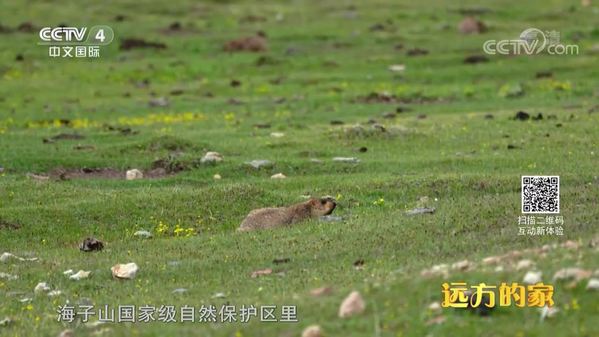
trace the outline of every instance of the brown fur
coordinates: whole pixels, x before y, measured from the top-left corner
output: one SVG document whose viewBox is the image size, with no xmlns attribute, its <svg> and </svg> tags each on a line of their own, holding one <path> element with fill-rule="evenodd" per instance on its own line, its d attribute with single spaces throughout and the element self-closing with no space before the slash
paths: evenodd
<svg viewBox="0 0 599 337">
<path fill-rule="evenodd" d="M 230 52 L 244 51 L 257 52 L 262 52 L 267 50 L 267 42 L 265 37 L 259 35 L 255 36 L 244 37 L 237 39 L 229 41 L 223 46 L 223 50 Z"/>
<path fill-rule="evenodd" d="M 265 208 L 252 210 L 242 222 L 238 230 L 241 231 L 248 231 L 260 229 L 280 227 L 294 224 L 311 218 L 315 218 L 332 213 L 336 206 L 335 201 L 331 198 L 322 198 L 320 199 L 312 198 L 305 202 L 286 207 L 272 208 Z"/>
</svg>

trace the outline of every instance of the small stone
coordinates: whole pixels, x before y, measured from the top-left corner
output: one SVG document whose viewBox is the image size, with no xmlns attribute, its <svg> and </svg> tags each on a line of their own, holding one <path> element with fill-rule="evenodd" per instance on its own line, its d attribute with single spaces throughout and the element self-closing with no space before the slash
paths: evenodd
<svg viewBox="0 0 599 337">
<path fill-rule="evenodd" d="M 272 132 L 270 135 L 271 137 L 276 138 L 281 138 L 285 136 L 285 134 L 280 132 Z"/>
<path fill-rule="evenodd" d="M 27 173 L 27 177 L 36 181 L 47 181 L 51 178 L 49 176 L 39 175 L 31 173 Z"/>
<path fill-rule="evenodd" d="M 311 157 L 310 162 L 317 164 L 321 164 L 324 162 L 321 160 L 316 158 L 312 158 Z"/>
<path fill-rule="evenodd" d="M 222 178 L 220 174 L 214 174 L 213 177 L 214 180 L 221 180 Z"/>
<path fill-rule="evenodd" d="M 465 271 L 470 269 L 474 266 L 473 265 L 470 261 L 466 260 L 463 260 L 452 264 L 451 269 L 461 271 Z"/>
<path fill-rule="evenodd" d="M 70 276 L 69 279 L 78 281 L 82 279 L 88 278 L 91 273 L 90 271 L 79 270 L 77 273 Z"/>
<path fill-rule="evenodd" d="M 65 271 L 64 270 L 63 275 L 64 275 L 68 276 L 74 273 L 75 272 L 71 269 L 69 269 Z"/>
<path fill-rule="evenodd" d="M 223 160 L 223 156 L 220 153 L 211 151 L 212 152 L 208 152 L 201 158 L 200 162 L 204 164 L 205 163 L 215 163 L 220 162 Z"/>
<path fill-rule="evenodd" d="M 404 64 L 397 64 L 393 65 L 391 65 L 387 68 L 392 72 L 401 72 L 405 71 L 406 68 Z"/>
<path fill-rule="evenodd" d="M 522 270 L 531 268 L 534 264 L 534 262 L 530 260 L 526 259 L 522 259 L 524 260 L 521 260 L 517 263 L 516 270 Z"/>
<path fill-rule="evenodd" d="M 365 304 L 364 300 L 361 295 L 358 291 L 352 291 L 344 300 L 340 306 L 338 314 L 340 318 L 346 318 L 355 315 L 361 314 L 365 309 L 366 304 Z"/>
<path fill-rule="evenodd" d="M 356 164 L 360 162 L 361 161 L 357 158 L 353 157 L 335 157 L 332 159 L 334 162 L 338 162 Z"/>
<path fill-rule="evenodd" d="M 62 291 L 58 290 L 53 290 L 47 293 L 49 294 L 46 294 L 50 297 L 54 297 L 62 295 Z"/>
<path fill-rule="evenodd" d="M 149 101 L 149 105 L 152 107 L 165 107 L 169 105 L 170 104 L 167 98 L 163 97 L 160 97 L 152 99 Z"/>
<path fill-rule="evenodd" d="M 3 327 L 8 326 L 14 322 L 14 320 L 9 317 L 5 317 L 4 319 L 0 320 L 0 327 Z"/>
<path fill-rule="evenodd" d="M 39 260 L 36 258 L 24 258 L 20 257 L 8 252 L 4 252 L 0 257 L 0 262 L 6 263 L 10 258 L 15 259 L 19 261 L 29 261 L 29 262 Z"/>
<path fill-rule="evenodd" d="M 429 304 L 428 309 L 428 310 L 433 311 L 438 311 L 442 309 L 442 308 L 439 302 L 433 302 Z"/>
<path fill-rule="evenodd" d="M 590 278 L 586 287 L 587 290 L 599 290 L 599 279 L 593 278 L 591 280 Z"/>
<path fill-rule="evenodd" d="M 504 271 L 504 267 L 500 265 L 499 266 L 495 266 L 497 267 L 493 270 L 496 272 L 502 272 Z"/>
<path fill-rule="evenodd" d="M 323 335 L 320 326 L 316 325 L 312 325 L 307 327 L 303 330 L 301 337 L 322 337 Z"/>
<path fill-rule="evenodd" d="M 223 292 L 219 292 L 217 293 L 216 293 L 211 297 L 212 299 L 225 298 L 226 296 Z"/>
<path fill-rule="evenodd" d="M 542 321 L 546 318 L 550 318 L 555 316 L 560 310 L 557 307 L 553 306 L 552 307 L 544 306 L 543 308 L 539 308 L 540 312 L 541 310 L 541 315 L 540 320 Z"/>
<path fill-rule="evenodd" d="M 448 272 L 449 266 L 446 264 L 442 264 L 438 265 L 434 265 L 432 268 L 422 270 L 420 274 L 421 274 L 422 277 L 426 277 L 441 276 L 446 277 L 450 274 Z"/>
<path fill-rule="evenodd" d="M 45 293 L 49 292 L 51 289 L 46 282 L 39 282 L 34 289 L 34 293 L 36 294 Z"/>
<path fill-rule="evenodd" d="M 256 169 L 259 169 L 265 167 L 269 167 L 274 165 L 271 161 L 267 160 L 253 160 L 249 162 L 246 162 L 246 164 Z"/>
<path fill-rule="evenodd" d="M 282 173 L 278 173 L 273 175 L 272 174 L 271 179 L 283 179 L 288 178 Z"/>
<path fill-rule="evenodd" d="M 2 272 L 0 272 L 0 279 L 9 280 L 7 281 L 17 280 L 18 278 L 18 276 Z"/>
<path fill-rule="evenodd" d="M 558 271 L 554 274 L 553 279 L 555 281 L 570 280 L 579 281 L 591 277 L 592 273 L 591 271 L 582 269 L 577 267 L 572 267 L 570 268 L 565 268 Z"/>
<path fill-rule="evenodd" d="M 491 257 L 487 257 L 482 260 L 482 263 L 486 265 L 498 264 L 501 260 L 501 257 L 497 256 L 489 256 Z"/>
<path fill-rule="evenodd" d="M 256 278 L 260 276 L 268 275 L 272 274 L 273 270 L 269 268 L 266 269 L 253 271 L 251 275 L 252 278 Z"/>
<path fill-rule="evenodd" d="M 74 331 L 70 329 L 66 329 L 61 332 L 58 337 L 74 337 L 75 335 Z"/>
<path fill-rule="evenodd" d="M 133 279 L 136 275 L 137 272 L 139 268 L 136 263 L 130 263 L 126 264 L 118 264 L 112 267 L 111 266 L 111 271 L 114 278 L 125 279 Z"/>
<path fill-rule="evenodd" d="M 330 287 L 319 287 L 321 288 L 316 288 L 311 290 L 310 293 L 311 296 L 318 297 L 330 295 L 333 293 L 333 289 Z"/>
<path fill-rule="evenodd" d="M 528 284 L 530 285 L 535 284 L 542 282 L 542 273 L 541 271 L 535 272 L 537 271 L 530 271 L 526 273 L 523 279 L 523 283 Z"/>
<path fill-rule="evenodd" d="M 137 237 L 146 238 L 151 238 L 153 236 L 152 233 L 146 230 L 138 230 L 140 231 L 136 231 L 133 235 Z"/>
<path fill-rule="evenodd" d="M 172 291 L 173 294 L 183 294 L 187 292 L 189 290 L 185 288 L 177 288 Z"/>
<path fill-rule="evenodd" d="M 560 247 L 568 249 L 575 250 L 579 248 L 580 246 L 580 244 L 578 242 L 570 240 L 566 241 L 561 244 L 560 243 Z"/>
<path fill-rule="evenodd" d="M 140 170 L 136 169 L 126 170 L 126 180 L 132 180 L 141 179 L 143 178 L 143 174 Z"/>
</svg>

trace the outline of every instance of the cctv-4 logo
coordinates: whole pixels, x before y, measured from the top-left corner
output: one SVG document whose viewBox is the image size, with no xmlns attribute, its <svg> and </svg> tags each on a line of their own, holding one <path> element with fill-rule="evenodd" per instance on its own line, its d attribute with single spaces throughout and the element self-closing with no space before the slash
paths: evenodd
<svg viewBox="0 0 599 337">
<path fill-rule="evenodd" d="M 45 27 L 40 30 L 39 35 L 41 40 L 40 45 L 48 45 L 48 55 L 52 57 L 56 57 L 71 58 L 69 57 L 86 58 L 88 57 L 95 58 L 99 57 L 100 46 L 109 45 L 114 38 L 114 32 L 111 27 L 103 25 L 98 26 L 93 26 L 90 30 L 86 27 Z"/>
<path fill-rule="evenodd" d="M 114 37 L 114 32 L 111 27 L 103 25 L 99 26 L 94 26 L 90 29 L 86 40 L 85 38 L 89 28 L 85 27 L 77 28 L 79 27 L 45 27 L 40 30 L 39 36 L 42 41 L 40 44 L 72 44 L 81 43 L 87 45 L 107 45 L 111 43 Z"/>
</svg>

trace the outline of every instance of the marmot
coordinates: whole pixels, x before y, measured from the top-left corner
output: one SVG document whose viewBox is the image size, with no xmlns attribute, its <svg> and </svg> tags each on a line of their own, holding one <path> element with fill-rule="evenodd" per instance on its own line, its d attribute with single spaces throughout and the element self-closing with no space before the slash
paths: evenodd
<svg viewBox="0 0 599 337">
<path fill-rule="evenodd" d="M 223 45 L 223 51 L 232 52 L 244 51 L 255 52 L 262 52 L 268 50 L 266 36 L 264 32 L 258 32 L 257 36 L 252 36 L 244 37 L 229 41 Z"/>
<path fill-rule="evenodd" d="M 260 229 L 279 227 L 296 223 L 305 220 L 331 214 L 336 207 L 336 203 L 334 199 L 329 197 L 318 198 L 312 198 L 304 202 L 287 207 L 271 208 L 265 208 L 252 210 L 243 221 L 237 231 L 248 231 Z"/>
</svg>

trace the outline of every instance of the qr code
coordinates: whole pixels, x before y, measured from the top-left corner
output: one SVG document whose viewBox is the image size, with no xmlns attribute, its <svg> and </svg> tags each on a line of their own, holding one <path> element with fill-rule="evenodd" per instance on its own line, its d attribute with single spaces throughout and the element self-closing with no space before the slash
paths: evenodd
<svg viewBox="0 0 599 337">
<path fill-rule="evenodd" d="M 522 213 L 559 213 L 559 176 L 522 176 L 522 187 L 521 191 L 522 199 Z"/>
</svg>

